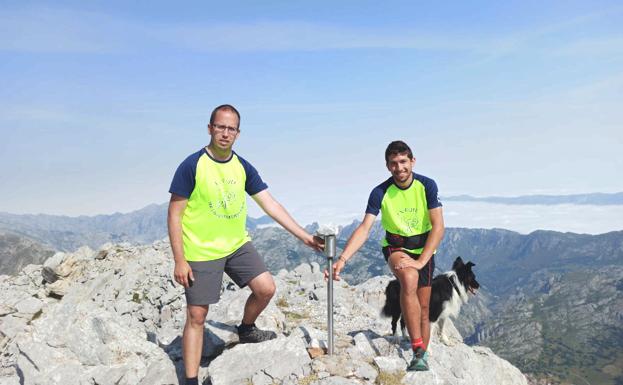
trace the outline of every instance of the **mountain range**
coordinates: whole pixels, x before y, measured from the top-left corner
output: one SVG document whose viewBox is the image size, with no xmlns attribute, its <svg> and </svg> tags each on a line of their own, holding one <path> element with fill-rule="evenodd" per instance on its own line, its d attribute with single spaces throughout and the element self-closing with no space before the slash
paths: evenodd
<svg viewBox="0 0 623 385">
<path fill-rule="evenodd" d="M 475 263 L 474 269 L 482 286 L 478 293 L 461 311 L 461 315 L 455 323 L 467 342 L 491 347 L 496 353 L 510 361 L 524 371 L 551 383 L 577 383 L 579 377 L 592 383 L 607 384 L 620 384 L 623 380 L 623 318 L 623 231 L 594 235 L 540 231 L 525 235 L 502 229 L 486 230 L 482 229 L 448 228 L 436 256 L 437 273 L 450 269 L 452 261 L 459 255 Z M 308 249 L 279 227 L 257 228 L 251 232 L 255 243 L 272 271 L 291 268 L 301 261 L 318 263 L 322 266 L 326 265 L 326 258 Z M 357 284 L 376 276 L 390 274 L 381 255 L 379 243 L 384 233 L 378 221 L 372 229 L 370 238 L 346 266 L 342 277 L 350 283 Z M 339 249 L 343 248 L 349 236 L 360 222 L 356 221 L 340 230 L 337 243 Z M 309 226 L 308 230 L 313 231 L 316 226 Z"/>
<path fill-rule="evenodd" d="M 623 230 L 597 235 L 536 231 L 526 235 L 502 229 L 478 229 L 448 228 L 436 257 L 437 272 L 448 270 L 457 255 L 476 263 L 475 270 L 482 288 L 463 309 L 455 324 L 468 343 L 488 346 L 524 371 L 551 382 L 578 383 L 578 376 L 592 383 L 623 384 L 623 253 Z M 85 244 L 95 248 L 106 242 L 146 243 L 166 237 L 166 205 L 153 205 L 133 213 L 91 217 L 24 216 L 0 213 L 0 230 L 18 232 L 21 240 L 31 239 L 22 256 L 34 254 L 34 247 L 48 254 L 53 250 L 71 250 Z M 258 219 L 249 218 L 249 232 L 271 271 L 276 274 L 282 269 L 290 270 L 302 263 L 327 264 L 324 256 L 309 249 L 280 227 L 269 226 L 271 219 L 264 217 Z M 371 278 L 390 274 L 378 249 L 383 232 L 378 221 L 373 228 L 369 239 L 346 267 L 342 277 L 351 284 L 359 284 Z M 341 249 L 359 221 L 340 228 L 337 244 Z M 10 256 L 0 248 L 2 260 L 18 261 L 21 257 Z M 313 233 L 319 226 L 312 223 L 306 229 Z M 1 247 L 12 242 L 0 242 Z"/>
<path fill-rule="evenodd" d="M 48 258 L 54 254 L 53 250 L 32 239 L 16 234 L 0 230 L 0 274 L 7 274 L 12 275 L 17 273 L 23 269 L 27 264 L 42 264 Z"/>
<path fill-rule="evenodd" d="M 167 213 L 168 203 L 152 204 L 138 210 L 123 214 L 117 213 L 106 215 L 69 217 L 69 216 L 38 214 L 24 214 L 20 215 L 0 212 L 0 231 L 19 235 L 37 242 L 49 248 L 60 251 L 73 251 L 82 246 L 97 248 L 108 242 L 116 243 L 127 242 L 138 244 L 148 244 L 167 236 Z M 248 228 L 253 229 L 257 226 L 273 222 L 269 217 L 264 216 L 258 219 L 249 217 L 247 221 Z"/>
</svg>

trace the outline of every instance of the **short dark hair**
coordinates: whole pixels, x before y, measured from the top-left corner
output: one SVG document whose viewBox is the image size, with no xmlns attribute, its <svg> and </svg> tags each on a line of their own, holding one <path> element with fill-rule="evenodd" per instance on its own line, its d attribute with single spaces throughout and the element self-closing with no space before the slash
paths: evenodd
<svg viewBox="0 0 623 385">
<path fill-rule="evenodd" d="M 389 161 L 389 157 L 394 155 L 401 154 L 405 154 L 410 158 L 408 159 L 413 159 L 413 154 L 409 146 L 405 142 L 398 140 L 399 141 L 394 141 L 389 144 L 385 152 L 385 159 L 387 163 Z"/>
<path fill-rule="evenodd" d="M 240 115 L 236 108 L 231 105 L 227 104 L 223 104 L 215 108 L 212 112 L 210 118 L 209 124 L 212 126 L 217 112 L 220 111 L 228 111 L 232 112 L 236 114 L 239 120 L 238 127 L 239 129 L 240 123 Z"/>
</svg>

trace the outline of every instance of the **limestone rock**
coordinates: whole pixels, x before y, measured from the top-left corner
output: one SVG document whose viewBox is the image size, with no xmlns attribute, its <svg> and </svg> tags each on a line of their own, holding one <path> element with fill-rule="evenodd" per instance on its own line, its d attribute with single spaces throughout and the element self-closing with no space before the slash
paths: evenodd
<svg viewBox="0 0 623 385">
<path fill-rule="evenodd" d="M 306 350 L 303 340 L 299 337 L 282 337 L 263 343 L 238 345 L 231 349 L 224 352 L 211 363 L 209 369 L 209 375 L 212 385 L 237 385 L 259 374 L 265 375 L 274 380 L 281 380 L 293 374 L 303 377 L 303 367 L 311 362 Z M 235 370 L 232 370 L 232 363 L 245 363 L 236 365 Z"/>
<path fill-rule="evenodd" d="M 17 312 L 22 314 L 33 315 L 40 311 L 43 305 L 42 301 L 34 297 L 30 297 L 16 304 L 16 308 Z"/>
<path fill-rule="evenodd" d="M 399 372 L 403 372 L 406 364 L 405 360 L 399 357 L 389 357 L 379 356 L 374 358 L 374 362 L 380 371 L 391 373 Z"/>
<path fill-rule="evenodd" d="M 23 374 L 26 384 L 35 384 L 40 378 L 48 378 L 50 384 L 63 384 L 81 382 L 88 383 L 91 379 L 108 378 L 116 372 L 119 377 L 110 383 L 128 384 L 136 384 L 147 378 L 154 378 L 171 383 L 176 381 L 175 370 L 168 356 L 159 348 L 145 339 L 140 330 L 133 330 L 118 322 L 115 315 L 105 310 L 83 305 L 71 309 L 61 306 L 39 320 L 32 334 L 19 336 L 16 340 L 19 351 L 17 366 Z M 114 373 L 110 371 L 111 366 L 117 369 Z"/>
<path fill-rule="evenodd" d="M 367 357 L 373 357 L 376 355 L 374 350 L 368 339 L 365 334 L 360 332 L 355 335 L 353 339 L 354 344 L 358 352 Z"/>
<path fill-rule="evenodd" d="M 178 384 L 183 375 L 181 336 L 185 321 L 185 302 L 182 288 L 172 280 L 173 262 L 167 242 L 159 241 L 149 246 L 107 245 L 97 252 L 84 248 L 74 253 L 57 253 L 41 265 L 28 265 L 17 276 L 0 276 L 0 384 Z M 466 346 L 452 322 L 447 322 L 444 328 L 444 340 L 433 325 L 430 355 L 431 372 L 422 373 L 404 373 L 412 353 L 408 342 L 389 336 L 390 321 L 379 316 L 384 297 L 384 289 L 390 277 L 376 277 L 357 286 L 350 286 L 343 281 L 334 284 L 334 355 L 319 355 L 311 359 L 307 349 L 326 351 L 328 338 L 327 323 L 327 284 L 323 279 L 321 265 L 312 263 L 298 266 L 291 271 L 281 271 L 275 278 L 278 293 L 255 323 L 259 327 L 277 332 L 278 339 L 257 344 L 238 344 L 237 329 L 250 289 L 240 289 L 227 278 L 223 282 L 220 302 L 210 306 L 205 328 L 200 380 L 211 381 L 212 385 L 249 383 L 293 385 L 301 383 L 321 385 L 372 384 L 382 376 L 394 375 L 405 383 L 475 384 L 526 384 L 526 379 L 517 369 L 485 348 Z"/>
</svg>

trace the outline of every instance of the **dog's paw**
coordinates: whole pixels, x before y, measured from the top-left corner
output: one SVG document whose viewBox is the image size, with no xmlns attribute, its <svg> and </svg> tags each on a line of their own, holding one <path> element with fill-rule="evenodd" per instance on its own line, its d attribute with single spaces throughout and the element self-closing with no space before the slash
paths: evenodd
<svg viewBox="0 0 623 385">
<path fill-rule="evenodd" d="M 440 340 L 444 345 L 449 346 L 453 346 L 456 344 L 450 340 L 445 334 L 440 334 Z"/>
</svg>

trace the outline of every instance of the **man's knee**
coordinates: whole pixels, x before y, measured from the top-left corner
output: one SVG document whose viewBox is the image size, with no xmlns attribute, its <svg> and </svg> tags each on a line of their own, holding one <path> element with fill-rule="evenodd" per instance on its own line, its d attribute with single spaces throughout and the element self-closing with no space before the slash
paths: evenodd
<svg viewBox="0 0 623 385">
<path fill-rule="evenodd" d="M 252 292 L 257 298 L 261 300 L 268 301 L 274 296 L 276 290 L 276 286 L 272 278 L 269 274 L 267 277 L 262 277 L 262 279 L 254 284 L 252 288 Z"/>
<path fill-rule="evenodd" d="M 409 296 L 416 295 L 418 287 L 418 281 L 419 277 L 418 272 L 413 269 L 400 269 L 396 274 L 401 286 L 401 294 Z"/>
<path fill-rule="evenodd" d="M 259 297 L 263 299 L 264 300 L 269 301 L 274 295 L 276 291 L 276 287 L 274 282 L 271 281 L 270 283 L 264 286 L 260 289 L 258 293 Z"/>
<path fill-rule="evenodd" d="M 190 305 L 187 312 L 188 316 L 187 320 L 192 327 L 203 327 L 208 311 L 208 305 L 202 306 L 194 305 Z"/>
</svg>

